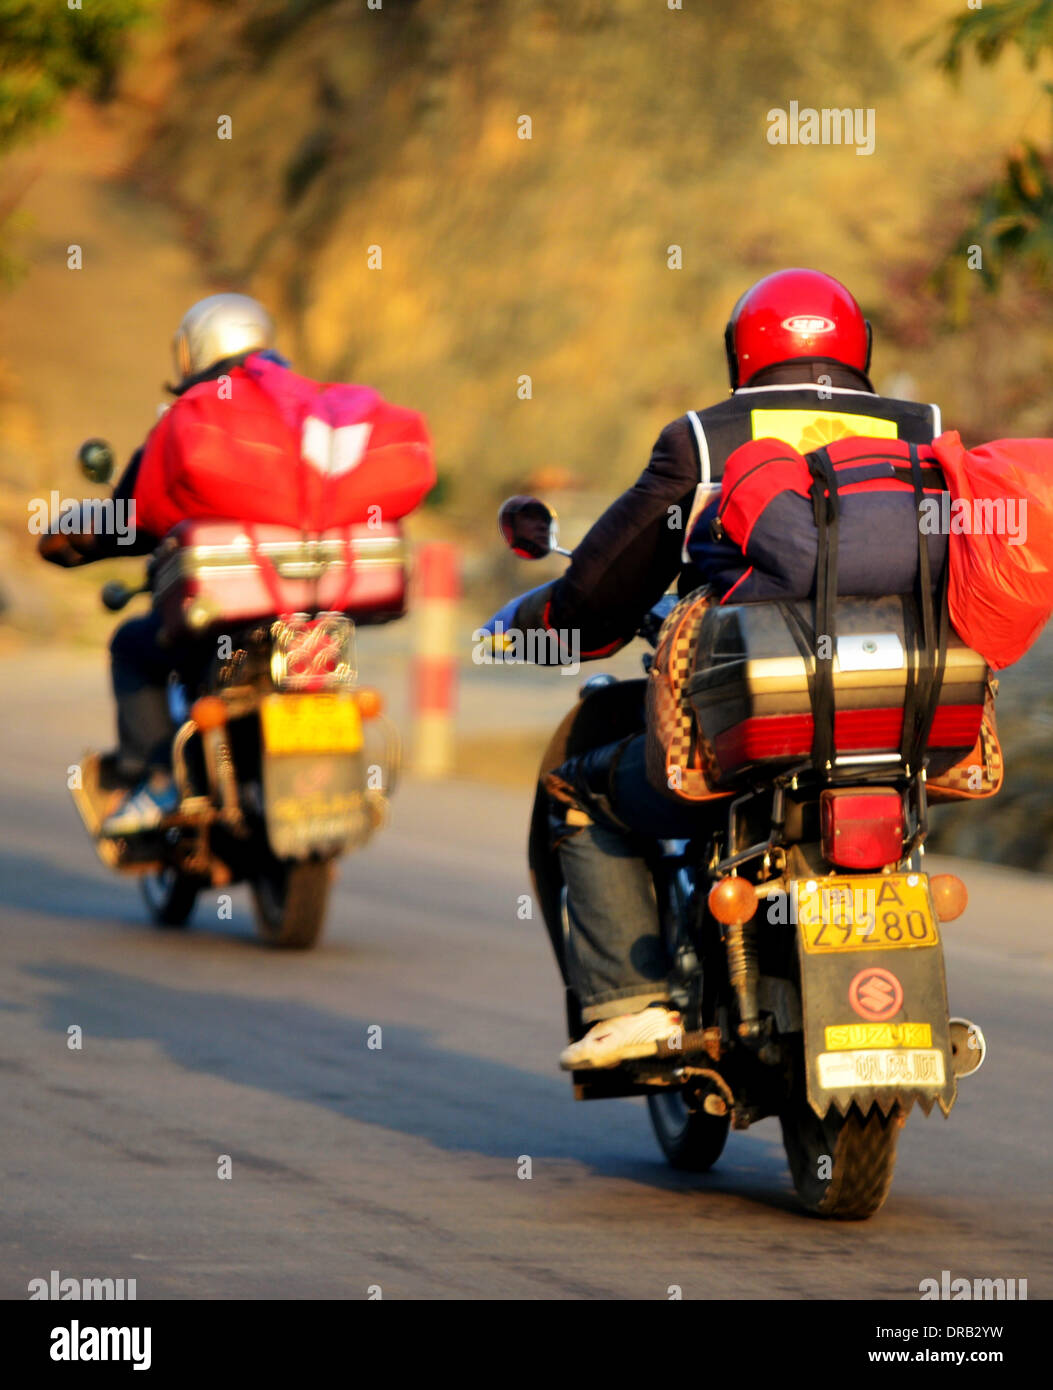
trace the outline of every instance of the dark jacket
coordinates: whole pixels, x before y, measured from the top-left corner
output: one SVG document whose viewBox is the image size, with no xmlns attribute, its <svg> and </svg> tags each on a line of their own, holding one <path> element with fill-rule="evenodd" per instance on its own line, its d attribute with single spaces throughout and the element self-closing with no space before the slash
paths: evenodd
<svg viewBox="0 0 1053 1390">
<path fill-rule="evenodd" d="M 699 586 L 703 578 L 682 552 L 700 483 L 718 482 L 729 453 L 752 437 L 752 411 L 755 405 L 792 402 L 796 384 L 813 404 L 820 375 L 836 394 L 837 405 L 819 405 L 819 411 L 845 409 L 895 419 L 901 437 L 928 443 L 940 419 L 935 408 L 877 397 L 867 377 L 852 370 L 815 362 L 774 367 L 756 375 L 747 390 L 733 393 L 726 401 L 696 414 L 695 424 L 688 413 L 667 425 L 656 440 L 648 464 L 635 483 L 612 503 L 581 540 L 563 577 L 526 597 L 516 614 L 517 628 L 547 627 L 579 632 L 582 658 L 603 657 L 632 639 L 647 612 L 676 580 L 681 595 Z M 705 429 L 699 437 L 699 416 Z"/>
</svg>

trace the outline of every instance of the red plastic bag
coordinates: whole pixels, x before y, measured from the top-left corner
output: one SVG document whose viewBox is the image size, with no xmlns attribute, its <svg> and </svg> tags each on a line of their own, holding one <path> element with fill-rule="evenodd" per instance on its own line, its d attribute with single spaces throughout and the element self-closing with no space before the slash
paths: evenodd
<svg viewBox="0 0 1053 1390">
<path fill-rule="evenodd" d="M 177 399 L 147 438 L 134 489 L 137 524 L 154 535 L 163 536 L 181 521 L 230 519 L 251 523 L 287 525 L 314 532 L 348 524 L 395 521 L 414 509 L 436 481 L 431 443 L 422 415 L 390 404 L 369 387 L 346 385 L 323 385 L 255 355 L 231 370 L 221 392 L 219 381 L 202 382 Z"/>
<path fill-rule="evenodd" d="M 943 521 L 950 533 L 949 607 L 951 622 L 961 638 L 998 670 L 1018 660 L 1034 643 L 1053 611 L 1053 439 L 1004 439 L 966 451 L 956 430 L 937 437 L 932 446 L 945 473 L 951 500 Z"/>
</svg>

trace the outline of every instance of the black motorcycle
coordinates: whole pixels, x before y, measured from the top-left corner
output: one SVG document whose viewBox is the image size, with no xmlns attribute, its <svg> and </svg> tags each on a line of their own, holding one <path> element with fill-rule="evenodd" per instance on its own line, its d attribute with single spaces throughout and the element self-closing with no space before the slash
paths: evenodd
<svg viewBox="0 0 1053 1390">
<path fill-rule="evenodd" d="M 806 1209 L 828 1217 L 866 1219 L 882 1206 L 891 1185 L 899 1131 L 915 1103 L 950 1113 L 958 1079 L 980 1067 L 986 1047 L 979 1027 L 948 1012 L 941 928 L 966 908 L 966 887 L 953 875 L 928 876 L 920 867 L 927 826 L 926 777 L 941 762 L 922 746 L 907 761 L 888 743 L 889 703 L 922 685 L 927 647 L 900 602 L 839 600 L 833 697 L 853 717 L 836 724 L 830 708 L 830 755 L 816 766 L 813 700 L 818 672 L 800 632 L 809 624 L 811 604 L 714 606 L 703 622 L 698 648 L 707 654 L 691 697 L 703 734 L 720 753 L 722 773 L 731 791 L 706 838 L 659 843 L 652 867 L 683 1032 L 653 1058 L 571 1074 L 577 1100 L 645 1095 L 657 1139 L 670 1165 L 705 1172 L 719 1159 L 729 1131 L 778 1115 L 795 1190 Z M 644 730 L 646 680 L 587 679 L 544 753 L 539 778 L 578 754 Z M 540 779 L 529 834 L 529 862 L 536 893 L 565 986 L 569 1040 L 586 1032 L 566 967 L 570 943 L 566 891 L 551 831 L 553 805 Z M 558 551 L 556 515 L 536 498 L 506 502 L 498 518 L 505 541 L 524 559 Z M 948 658 L 936 734 L 983 699 L 984 663 L 958 643 Z M 638 633 L 652 646 L 675 599 L 667 596 L 648 614 Z M 968 737 L 952 730 L 942 742 Z"/>
<path fill-rule="evenodd" d="M 114 581 L 103 587 L 103 604 L 116 613 L 138 594 L 149 593 L 172 653 L 173 769 L 179 804 L 155 831 L 122 837 L 103 833 L 103 823 L 126 791 L 113 754 L 85 753 L 70 792 L 101 860 L 113 871 L 139 879 L 152 920 L 167 928 L 187 925 L 200 892 L 246 882 L 252 891 L 260 935 L 272 947 L 312 948 L 322 933 L 336 859 L 363 846 L 383 823 L 399 769 L 399 739 L 376 690 L 358 683 L 355 636 L 357 624 L 384 622 L 403 615 L 406 595 L 406 555 L 397 525 L 342 528 L 338 534 L 307 535 L 289 527 L 249 527 L 235 520 L 184 521 L 165 538 L 150 560 L 144 585 L 132 589 Z M 90 441 L 81 450 L 82 469 L 93 482 L 106 482 L 113 467 L 112 451 L 100 441 Z"/>
</svg>

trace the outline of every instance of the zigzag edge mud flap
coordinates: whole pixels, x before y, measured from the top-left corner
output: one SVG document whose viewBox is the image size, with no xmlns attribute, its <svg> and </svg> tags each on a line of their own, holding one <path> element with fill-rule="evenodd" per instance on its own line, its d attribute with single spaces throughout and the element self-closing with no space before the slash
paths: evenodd
<svg viewBox="0 0 1053 1390">
<path fill-rule="evenodd" d="M 364 753 L 278 753 L 262 752 L 262 781 L 267 835 L 272 851 L 278 859 L 302 859 L 314 854 L 327 856 L 362 846 L 377 826 L 366 795 L 367 770 Z"/>
<path fill-rule="evenodd" d="M 865 1115 L 875 1103 L 885 1116 L 897 1103 L 905 1117 L 917 1101 L 927 1116 L 936 1102 L 946 1117 L 955 1102 L 958 1088 L 951 1047 L 944 959 L 938 928 L 936 943 L 898 948 L 858 948 L 824 952 L 806 950 L 802 925 L 795 927 L 800 973 L 808 1101 L 816 1115 L 824 1119 L 832 1104 L 844 1115 L 854 1102 Z M 938 922 L 929 896 L 933 925 Z"/>
</svg>

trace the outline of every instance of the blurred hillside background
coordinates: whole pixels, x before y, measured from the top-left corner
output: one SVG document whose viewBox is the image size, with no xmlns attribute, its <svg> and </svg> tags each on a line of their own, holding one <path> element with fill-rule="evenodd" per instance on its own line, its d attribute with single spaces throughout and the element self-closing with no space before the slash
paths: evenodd
<svg viewBox="0 0 1053 1390">
<path fill-rule="evenodd" d="M 968 443 L 1005 435 L 1053 435 L 1050 135 L 1051 0 L 1016 0 L 971 11 L 962 0 L 887 0 L 862 8 L 830 0 L 635 0 L 386 0 L 375 10 L 363 0 L 100 0 L 71 11 L 63 0 L 0 0 L 0 645 L 102 640 L 107 627 L 94 595 L 114 566 L 70 576 L 35 563 L 26 500 L 50 491 L 85 495 L 72 458 L 81 439 L 101 433 L 126 457 L 156 419 L 174 326 L 193 299 L 220 288 L 246 289 L 269 303 L 281 325 L 281 344 L 308 374 L 374 383 L 388 397 L 426 411 L 437 443 L 441 481 L 415 532 L 456 537 L 466 555 L 465 631 L 501 599 L 553 571 L 519 566 L 495 542 L 494 508 L 510 491 L 542 490 L 558 505 L 568 543 L 640 471 L 664 422 L 725 395 L 722 331 L 732 303 L 752 280 L 783 265 L 817 265 L 848 283 L 874 324 L 877 389 L 937 402 Z M 1053 639 L 1046 638 L 1003 681 L 999 710 L 1008 753 L 1008 789 L 993 806 L 940 812 L 942 843 L 978 856 L 1052 869 Z M 800 106 L 874 109 L 876 149 L 769 145 L 768 110 Z M 82 269 L 67 269 L 68 247 L 82 247 Z M 982 247 L 983 268 L 967 265 L 972 245 Z M 669 268 L 670 247 L 681 247 L 682 269 Z"/>
</svg>

